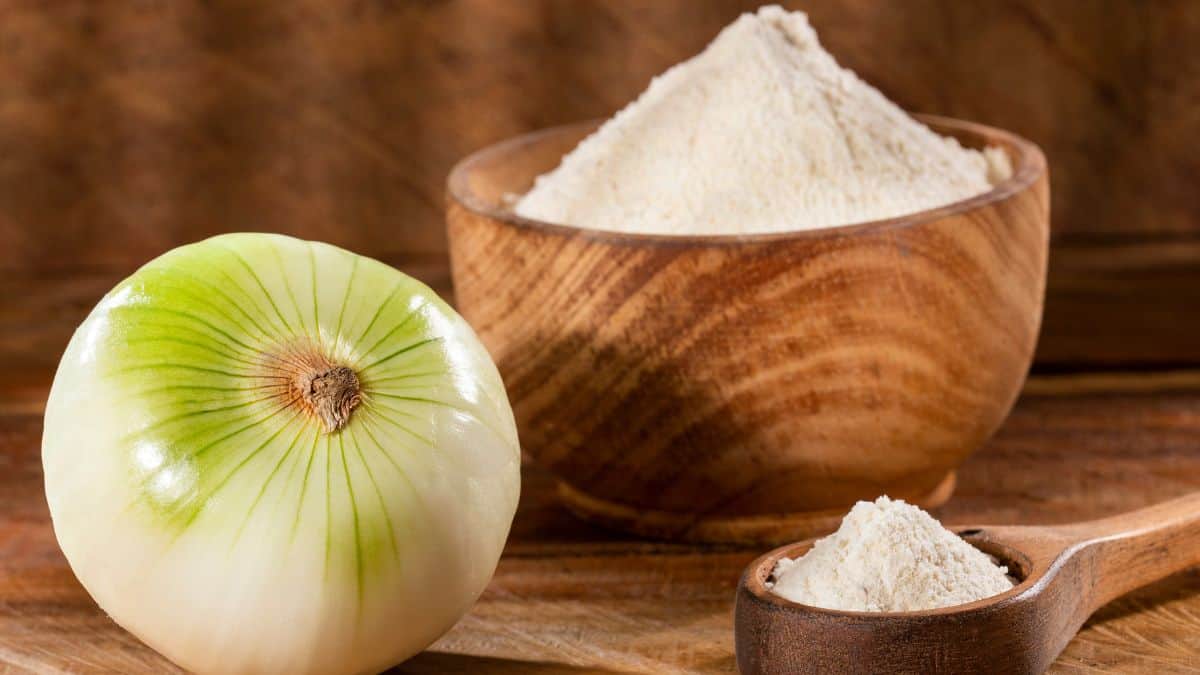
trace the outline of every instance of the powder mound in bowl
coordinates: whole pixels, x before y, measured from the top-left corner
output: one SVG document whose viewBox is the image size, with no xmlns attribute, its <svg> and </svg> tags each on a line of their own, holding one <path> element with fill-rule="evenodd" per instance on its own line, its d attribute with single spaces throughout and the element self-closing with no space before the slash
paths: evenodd
<svg viewBox="0 0 1200 675">
<path fill-rule="evenodd" d="M 559 167 L 538 178 L 533 188 L 515 203 L 515 212 L 523 217 L 593 229 L 666 234 L 748 234 L 813 229 L 893 217 L 938 207 L 983 193 L 1012 173 L 1008 158 L 998 147 L 976 152 L 936 133 L 914 119 L 849 70 L 841 68 L 820 43 L 805 14 L 768 5 L 729 24 L 702 53 L 655 78 L 647 90 L 564 157 Z"/>
<path fill-rule="evenodd" d="M 1001 593 L 1014 587 L 1005 567 L 997 565 L 989 556 L 946 529 L 927 513 L 900 500 L 892 500 L 884 496 L 873 502 L 858 502 L 847 515 L 836 532 L 816 542 L 811 550 L 797 559 L 780 559 L 772 573 L 771 591 L 789 600 L 808 605 L 836 610 L 878 612 L 916 611 L 965 604 Z"/>
</svg>

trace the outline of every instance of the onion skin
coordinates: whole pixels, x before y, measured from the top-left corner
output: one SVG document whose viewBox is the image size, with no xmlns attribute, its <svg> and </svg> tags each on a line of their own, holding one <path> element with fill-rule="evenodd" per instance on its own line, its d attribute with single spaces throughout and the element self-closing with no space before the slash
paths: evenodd
<svg viewBox="0 0 1200 675">
<path fill-rule="evenodd" d="M 520 451 L 512 413 L 496 368 L 469 326 L 430 289 L 382 263 L 324 244 L 275 235 L 235 233 L 180 247 L 152 261 L 108 293 L 77 330 L 60 363 L 47 404 L 43 448 L 46 493 L 58 541 L 79 580 L 111 618 L 179 665 L 200 673 L 361 673 L 383 670 L 415 654 L 450 628 L 471 607 L 494 573 L 519 497 Z M 327 381 L 352 386 L 318 415 L 295 391 Z M 323 380 L 303 373 L 322 364 L 351 369 L 356 379 L 337 371 Z"/>
</svg>

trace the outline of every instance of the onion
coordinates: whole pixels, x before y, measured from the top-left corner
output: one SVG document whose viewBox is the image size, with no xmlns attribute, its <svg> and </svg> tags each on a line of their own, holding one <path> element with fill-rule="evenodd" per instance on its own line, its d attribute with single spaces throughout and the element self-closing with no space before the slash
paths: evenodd
<svg viewBox="0 0 1200 675">
<path fill-rule="evenodd" d="M 382 263 L 321 243 L 263 234 L 232 234 L 178 248 L 150 262 L 110 292 L 77 330 L 61 360 L 47 404 L 43 449 L 46 492 L 58 540 L 80 582 L 115 621 L 181 666 L 204 673 L 353 673 L 383 670 L 426 647 L 464 614 L 489 582 L 506 539 L 519 493 L 519 447 L 513 416 L 496 368 L 469 326 L 428 288 Z"/>
</svg>

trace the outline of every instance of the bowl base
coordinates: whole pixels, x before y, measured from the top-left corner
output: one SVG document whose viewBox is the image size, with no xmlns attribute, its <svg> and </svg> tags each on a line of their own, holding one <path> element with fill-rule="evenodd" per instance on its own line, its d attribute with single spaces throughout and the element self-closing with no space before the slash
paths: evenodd
<svg viewBox="0 0 1200 675">
<path fill-rule="evenodd" d="M 700 543 L 719 543 L 763 545 L 787 543 L 830 533 L 836 529 L 851 505 L 839 509 L 749 516 L 703 516 L 641 508 L 602 499 L 585 493 L 563 482 L 558 483 L 558 495 L 563 504 L 577 517 L 604 527 L 650 538 Z M 947 501 L 955 488 L 956 474 L 951 470 L 928 494 L 905 500 L 924 509 L 937 508 Z"/>
</svg>

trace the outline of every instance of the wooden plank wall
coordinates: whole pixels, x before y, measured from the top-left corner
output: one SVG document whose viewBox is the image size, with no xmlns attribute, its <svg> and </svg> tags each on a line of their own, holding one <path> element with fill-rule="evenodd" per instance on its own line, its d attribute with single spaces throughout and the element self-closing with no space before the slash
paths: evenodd
<svg viewBox="0 0 1200 675">
<path fill-rule="evenodd" d="M 269 230 L 322 239 L 385 259 L 447 289 L 441 186 L 451 164 L 474 148 L 530 129 L 612 113 L 639 92 L 654 74 L 698 51 L 726 23 L 755 4 L 728 0 L 476 0 L 209 2 L 197 0 L 116 2 L 9 0 L 0 5 L 0 322 L 13 329 L 0 338 L 0 364 L 36 380 L 53 366 L 71 330 L 104 290 L 143 261 L 173 246 L 226 230 Z M 1052 165 L 1055 248 L 1038 369 L 1181 367 L 1200 362 L 1200 194 L 1200 4 L 1187 0 L 904 0 L 812 0 L 784 3 L 808 11 L 830 51 L 910 110 L 947 114 L 1010 128 L 1041 143 Z"/>
</svg>

